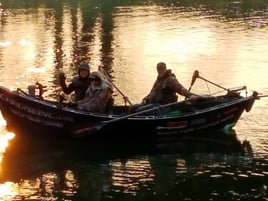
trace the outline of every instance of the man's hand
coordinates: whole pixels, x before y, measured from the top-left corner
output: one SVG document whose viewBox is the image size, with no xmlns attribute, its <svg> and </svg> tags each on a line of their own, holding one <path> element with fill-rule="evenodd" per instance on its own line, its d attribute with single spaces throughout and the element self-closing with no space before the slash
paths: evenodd
<svg viewBox="0 0 268 201">
<path fill-rule="evenodd" d="M 141 103 L 143 105 L 147 104 L 148 100 L 144 98 Z"/>
<path fill-rule="evenodd" d="M 194 94 L 190 96 L 189 99 L 191 102 L 195 102 L 201 97 L 198 95 L 194 95 Z"/>
</svg>

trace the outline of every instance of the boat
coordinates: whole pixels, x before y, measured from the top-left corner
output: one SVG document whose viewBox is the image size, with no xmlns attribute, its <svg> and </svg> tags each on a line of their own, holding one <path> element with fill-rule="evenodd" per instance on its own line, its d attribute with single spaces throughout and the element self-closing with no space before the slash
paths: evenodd
<svg viewBox="0 0 268 201">
<path fill-rule="evenodd" d="M 141 110 L 129 113 L 129 105 L 112 105 L 105 114 L 93 113 L 77 109 L 67 103 L 45 100 L 42 97 L 44 90 L 41 84 L 38 83 L 39 95 L 35 95 L 30 91 L 27 93 L 19 88 L 16 90 L 10 90 L 4 86 L 0 86 L 0 108 L 3 116 L 6 121 L 8 129 L 20 135 L 29 134 L 35 137 L 46 137 L 95 138 L 102 138 L 111 139 L 116 137 L 129 139 L 132 138 L 139 138 L 143 139 L 147 138 L 164 137 L 178 137 L 195 133 L 198 134 L 208 131 L 221 130 L 229 130 L 234 127 L 244 111 L 249 112 L 254 104 L 255 100 L 259 99 L 260 95 L 255 91 L 248 95 L 246 86 L 227 89 L 200 76 L 198 71 L 194 71 L 191 87 L 197 78 L 202 79 L 219 87 L 224 89 L 225 93 L 217 96 L 209 95 L 202 96 L 198 101 L 192 102 L 189 100 L 185 100 L 164 105 L 148 105 Z M 241 92 L 246 91 L 246 93 Z"/>
</svg>

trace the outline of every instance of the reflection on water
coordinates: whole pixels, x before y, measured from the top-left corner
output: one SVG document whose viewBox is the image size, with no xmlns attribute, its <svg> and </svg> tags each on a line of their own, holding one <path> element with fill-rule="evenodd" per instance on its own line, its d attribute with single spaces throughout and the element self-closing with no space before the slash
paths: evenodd
<svg viewBox="0 0 268 201">
<path fill-rule="evenodd" d="M 125 93 L 133 103 L 139 102 L 148 93 L 156 76 L 155 64 L 160 61 L 165 61 L 179 79 L 182 84 L 188 87 L 194 70 L 199 70 L 202 76 L 227 88 L 246 85 L 250 95 L 253 90 L 268 94 L 267 80 L 268 48 L 267 26 L 268 22 L 267 4 L 264 0 L 246 1 L 191 1 L 159 0 L 113 1 L 63 0 L 62 1 L 0 0 L 0 84 L 10 88 L 26 88 L 37 81 L 48 86 L 49 91 L 44 95 L 48 98 L 57 99 L 60 91 L 58 80 L 58 71 L 64 71 L 69 79 L 76 74 L 75 65 L 83 58 L 88 58 L 92 71 L 103 65 L 119 89 Z M 70 142 L 50 142 L 20 139 L 12 133 L 7 133 L 1 123 L 0 148 L 1 165 L 0 178 L 0 197 L 4 200 L 122 200 L 122 198 L 141 200 L 256 200 L 267 197 L 267 155 L 268 149 L 267 136 L 267 118 L 268 98 L 256 102 L 250 113 L 245 113 L 236 126 L 236 135 L 228 135 L 219 139 L 214 137 L 176 139 L 159 139 L 155 142 L 109 143 L 93 144 Z M 206 94 L 210 92 L 204 82 L 197 80 L 192 90 L 197 93 Z M 116 105 L 123 103 L 122 96 L 115 90 Z"/>
<path fill-rule="evenodd" d="M 25 88 L 37 80 L 49 86 L 48 96 L 55 99 L 59 89 L 57 75 L 62 69 L 70 77 L 76 73 L 75 65 L 82 57 L 90 60 L 92 70 L 96 70 L 99 65 L 104 65 L 114 78 L 117 85 L 124 92 L 135 102 L 139 102 L 144 95 L 149 91 L 156 74 L 154 70 L 155 64 L 161 60 L 165 61 L 168 65 L 178 76 L 182 83 L 186 85 L 190 82 L 192 72 L 197 69 L 213 80 L 219 80 L 221 84 L 231 88 L 235 85 L 247 85 L 256 90 L 262 90 L 266 83 L 266 79 L 259 76 L 266 73 L 267 59 L 262 53 L 268 51 L 266 34 L 267 20 L 267 12 L 259 1 L 251 4 L 244 2 L 209 2 L 205 5 L 186 2 L 168 1 L 162 4 L 156 1 L 153 5 L 149 2 L 138 1 L 133 5 L 123 1 L 121 6 L 117 1 L 112 3 L 107 1 L 90 3 L 82 1 L 72 3 L 63 1 L 39 3 L 24 3 L 3 1 L 1 8 L 1 19 L 2 23 L 0 35 L 0 60 L 1 72 L 3 72 L 1 84 L 10 87 L 18 87 Z M 122 103 L 122 99 L 119 95 L 115 100 Z M 138 90 L 132 90 L 141 85 L 144 86 Z M 203 94 L 202 87 L 198 87 L 199 92 Z"/>
<path fill-rule="evenodd" d="M 224 181 L 217 181 L 223 185 L 230 180 L 234 182 L 238 179 L 246 177 L 251 181 L 256 177 L 265 177 L 265 173 L 254 171 L 248 171 L 248 166 L 254 162 L 248 148 L 241 143 L 237 138 L 235 131 L 229 135 L 222 133 L 211 133 L 205 134 L 201 137 L 195 136 L 189 136 L 176 139 L 162 138 L 155 142 L 134 141 L 130 142 L 122 141 L 96 142 L 68 141 L 54 141 L 17 137 L 10 141 L 10 144 L 4 154 L 4 158 L 1 164 L 2 197 L 22 200 L 27 198 L 36 200 L 53 199 L 71 199 L 84 200 L 90 198 L 99 200 L 103 198 L 116 199 L 125 194 L 134 195 L 141 199 L 144 194 L 151 199 L 164 197 L 171 198 L 176 197 L 180 198 L 187 197 L 194 199 L 196 195 L 190 195 L 187 189 L 191 187 L 193 183 L 203 186 L 205 180 L 214 182 L 224 177 Z M 223 194 L 220 186 L 215 186 L 210 190 L 220 195 Z M 180 189 L 180 195 L 174 195 L 173 188 Z M 201 189 L 196 186 L 193 190 L 199 194 Z M 210 197 L 209 190 L 201 196 Z M 239 189 L 229 187 L 229 189 L 234 191 Z"/>
<path fill-rule="evenodd" d="M 14 138 L 15 135 L 12 133 L 6 131 L 5 128 L 6 124 L 4 120 L 0 121 L 0 164 L 1 166 L 4 156 L 4 154 L 6 150 L 9 145 L 9 141 Z M 18 186 L 17 184 L 12 182 L 7 181 L 5 182 L 0 184 L 0 198 L 4 200 L 5 200 L 5 198 L 13 197 L 18 191 Z M 0 168 L 0 175 L 2 175 L 2 168 Z"/>
<path fill-rule="evenodd" d="M 1 164 L 0 183 L 0 195 L 2 199 L 11 200 L 56 200 L 60 199 L 81 200 L 91 199 L 96 200 L 106 199 L 111 200 L 118 199 L 125 195 L 133 195 L 137 200 L 144 199 L 148 200 L 157 199 L 188 199 L 192 200 L 205 199 L 214 199 L 238 200 L 242 198 L 253 199 L 261 198 L 267 194 L 267 185 L 265 181 L 267 176 L 266 159 L 253 157 L 250 142 L 240 142 L 237 138 L 236 131 L 229 133 L 205 133 L 201 136 L 187 136 L 180 139 L 161 138 L 154 142 L 150 141 L 145 142 L 135 141 L 130 142 L 112 141 L 90 142 L 57 140 L 53 141 L 41 139 L 23 138 L 17 137 L 11 140 L 5 151 L 3 160 Z"/>
</svg>

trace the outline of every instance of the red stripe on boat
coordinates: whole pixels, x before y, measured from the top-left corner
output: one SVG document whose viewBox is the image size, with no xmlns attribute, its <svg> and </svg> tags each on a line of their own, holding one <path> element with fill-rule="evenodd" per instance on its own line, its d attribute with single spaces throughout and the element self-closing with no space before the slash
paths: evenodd
<svg viewBox="0 0 268 201">
<path fill-rule="evenodd" d="M 235 107 L 233 108 L 232 108 L 224 112 L 224 115 L 227 115 L 237 110 L 239 108 Z"/>
<path fill-rule="evenodd" d="M 187 126 L 188 122 L 189 121 L 180 121 L 178 122 L 167 122 L 166 126 L 169 127 L 181 127 L 182 128 Z"/>
<path fill-rule="evenodd" d="M 91 130 L 93 128 L 89 127 L 85 127 L 87 128 L 81 128 L 76 130 L 74 133 L 77 134 L 87 131 Z"/>
</svg>

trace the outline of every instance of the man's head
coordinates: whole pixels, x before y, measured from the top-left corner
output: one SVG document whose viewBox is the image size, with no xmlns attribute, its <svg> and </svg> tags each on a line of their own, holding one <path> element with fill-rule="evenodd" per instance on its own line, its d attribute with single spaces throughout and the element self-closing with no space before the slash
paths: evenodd
<svg viewBox="0 0 268 201">
<path fill-rule="evenodd" d="M 78 73 L 81 78 L 87 78 L 89 76 L 90 72 L 90 68 L 87 62 L 81 62 L 79 66 L 78 67 Z"/>
<path fill-rule="evenodd" d="M 102 76 L 99 72 L 95 71 L 96 72 L 92 72 L 89 77 L 91 83 L 96 86 L 101 84 L 102 80 L 103 80 Z"/>
<path fill-rule="evenodd" d="M 156 67 L 157 67 L 158 76 L 161 77 L 162 77 L 166 74 L 167 68 L 165 63 L 163 62 L 159 62 Z"/>
</svg>

